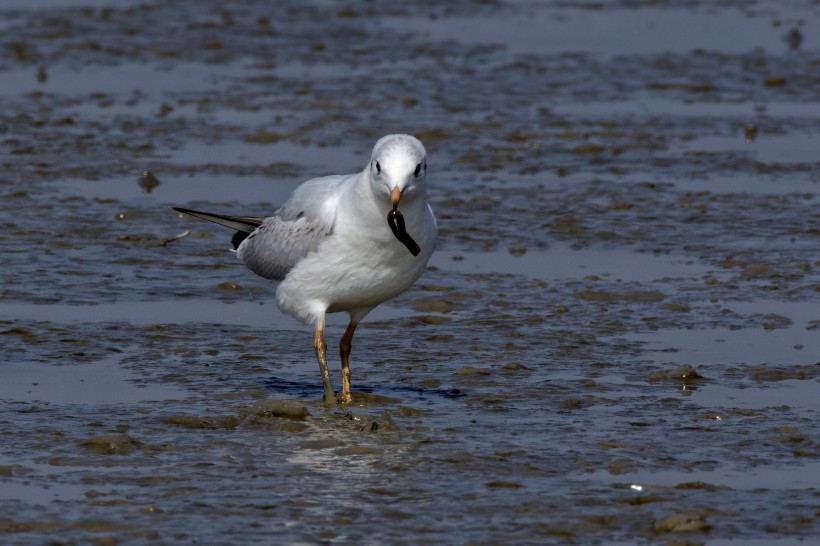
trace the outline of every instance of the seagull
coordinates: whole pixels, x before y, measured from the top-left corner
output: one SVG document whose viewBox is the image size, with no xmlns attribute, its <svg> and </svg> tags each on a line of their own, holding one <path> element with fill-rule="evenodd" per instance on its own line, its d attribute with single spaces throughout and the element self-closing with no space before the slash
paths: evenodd
<svg viewBox="0 0 820 546">
<path fill-rule="evenodd" d="M 175 211 L 237 230 L 232 239 L 233 248 L 241 261 L 254 273 L 277 282 L 276 303 L 280 309 L 298 320 L 316 326 L 313 345 L 322 377 L 324 402 L 328 406 L 351 403 L 349 356 L 356 327 L 375 307 L 405 291 L 421 276 L 434 249 L 437 233 L 435 216 L 426 199 L 427 154 L 423 144 L 413 136 L 401 134 L 383 136 L 375 143 L 370 160 L 361 172 L 348 175 L 331 175 L 309 180 L 298 186 L 283 205 L 270 217 L 228 216 L 173 207 Z M 324 330 L 327 313 L 348 312 L 349 322 L 340 342 L 342 389 L 339 401 L 335 396 L 327 364 Z"/>
</svg>

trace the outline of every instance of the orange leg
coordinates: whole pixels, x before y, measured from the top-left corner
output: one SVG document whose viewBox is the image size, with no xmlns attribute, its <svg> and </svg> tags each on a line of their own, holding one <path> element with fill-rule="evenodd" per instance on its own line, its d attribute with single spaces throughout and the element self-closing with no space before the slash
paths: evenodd
<svg viewBox="0 0 820 546">
<path fill-rule="evenodd" d="M 317 322 L 314 340 L 314 348 L 322 377 L 324 393 L 323 398 L 326 406 L 330 406 L 335 405 L 336 401 L 327 364 L 326 355 L 326 351 L 327 347 L 323 337 L 324 319 Z"/>
<path fill-rule="evenodd" d="M 342 370 L 342 391 L 341 400 L 343 404 L 349 404 L 352 400 L 350 385 L 349 355 L 352 347 L 352 339 L 358 322 L 351 320 L 340 342 L 340 351 Z"/>
</svg>

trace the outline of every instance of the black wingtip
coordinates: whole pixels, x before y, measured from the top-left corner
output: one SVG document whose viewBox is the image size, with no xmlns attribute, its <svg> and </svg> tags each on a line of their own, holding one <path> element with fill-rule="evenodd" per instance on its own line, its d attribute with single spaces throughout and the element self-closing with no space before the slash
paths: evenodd
<svg viewBox="0 0 820 546">
<path fill-rule="evenodd" d="M 234 250 L 237 250 L 242 242 L 251 235 L 250 233 L 241 231 L 237 231 L 232 237 L 231 242 Z"/>
</svg>

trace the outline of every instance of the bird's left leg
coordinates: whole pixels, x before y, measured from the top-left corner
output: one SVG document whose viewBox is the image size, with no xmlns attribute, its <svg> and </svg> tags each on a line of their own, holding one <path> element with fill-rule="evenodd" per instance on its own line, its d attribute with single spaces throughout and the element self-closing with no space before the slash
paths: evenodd
<svg viewBox="0 0 820 546">
<path fill-rule="evenodd" d="M 343 404 L 349 404 L 352 400 L 350 388 L 350 380 L 349 357 L 352 345 L 352 340 L 357 324 L 356 320 L 351 320 L 340 342 L 340 353 L 342 369 L 342 389 L 341 400 Z"/>
</svg>

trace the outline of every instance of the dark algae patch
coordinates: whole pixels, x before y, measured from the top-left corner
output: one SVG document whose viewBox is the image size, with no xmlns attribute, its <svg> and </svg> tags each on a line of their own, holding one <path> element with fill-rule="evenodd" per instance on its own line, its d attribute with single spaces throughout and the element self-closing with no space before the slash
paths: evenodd
<svg viewBox="0 0 820 546">
<path fill-rule="evenodd" d="M 0 543 L 130 544 L 315 543 L 385 544 L 810 543 L 818 534 L 818 366 L 820 318 L 817 68 L 820 64 L 820 8 L 813 2 L 424 2 L 337 6 L 316 2 L 9 1 L 0 3 L 0 376 Z M 310 331 L 276 311 L 273 286 L 243 269 L 219 229 L 186 222 L 169 207 L 269 215 L 307 178 L 360 170 L 375 140 L 387 133 L 414 133 L 428 149 L 430 193 L 441 237 L 420 282 L 361 323 L 354 346 L 353 401 L 346 410 L 322 406 Z M 383 224 L 413 251 L 407 211 Z M 345 324 L 331 320 L 325 334 L 333 355 Z"/>
</svg>

